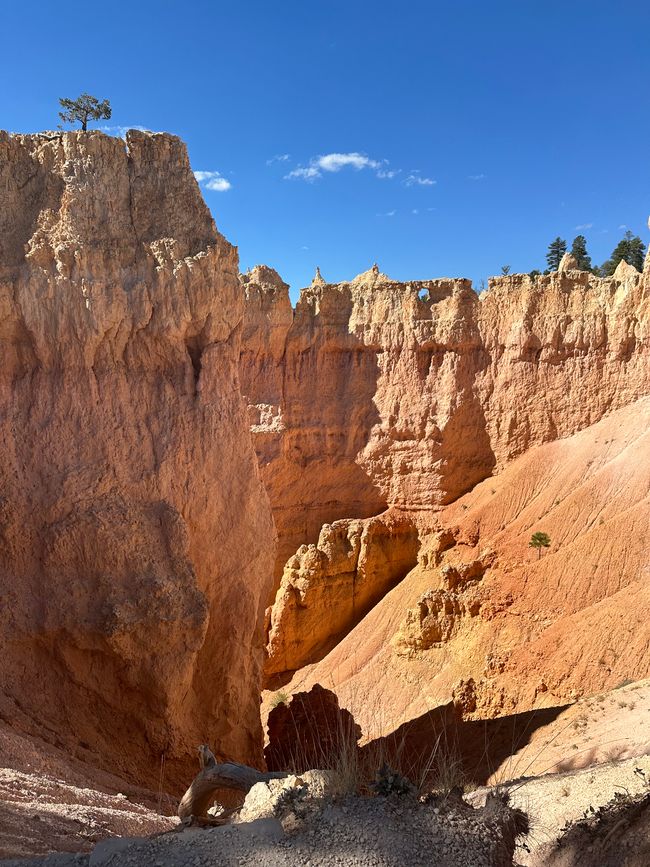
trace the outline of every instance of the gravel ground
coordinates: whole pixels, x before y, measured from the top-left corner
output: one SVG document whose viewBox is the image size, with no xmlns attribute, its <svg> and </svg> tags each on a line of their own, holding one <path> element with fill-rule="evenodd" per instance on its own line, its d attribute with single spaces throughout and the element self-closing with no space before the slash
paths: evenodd
<svg viewBox="0 0 650 867">
<path fill-rule="evenodd" d="M 88 856 L 59 855 L 27 861 L 3 861 L 4 867 L 131 867 L 146 865 L 154 867 L 221 867 L 316 867 L 335 865 L 346 867 L 500 867 L 512 864 L 513 844 L 503 826 L 509 811 L 499 805 L 493 810 L 474 810 L 465 806 L 446 807 L 420 803 L 414 799 L 353 798 L 337 803 L 331 803 L 301 819 L 290 816 L 284 820 L 284 826 L 276 819 L 262 819 L 246 824 L 164 834 L 147 840 L 105 840 Z"/>
</svg>

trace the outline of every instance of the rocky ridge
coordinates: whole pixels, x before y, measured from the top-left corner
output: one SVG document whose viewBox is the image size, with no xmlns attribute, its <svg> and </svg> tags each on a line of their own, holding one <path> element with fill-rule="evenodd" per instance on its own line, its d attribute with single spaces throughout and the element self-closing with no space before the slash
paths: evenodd
<svg viewBox="0 0 650 867">
<path fill-rule="evenodd" d="M 238 380 L 239 342 L 243 312 L 236 250 L 218 233 L 192 173 L 184 145 L 175 136 L 130 131 L 125 142 L 98 132 L 45 135 L 0 135 L 0 342 L 2 353 L 0 424 L 4 446 L 0 458 L 0 638 L 3 716 L 40 733 L 131 779 L 154 783 L 164 760 L 169 784 L 186 777 L 188 764 L 207 731 L 227 754 L 253 762 L 262 756 L 258 698 L 263 639 L 263 610 L 268 597 L 275 537 L 268 501 L 259 478 Z"/>
</svg>

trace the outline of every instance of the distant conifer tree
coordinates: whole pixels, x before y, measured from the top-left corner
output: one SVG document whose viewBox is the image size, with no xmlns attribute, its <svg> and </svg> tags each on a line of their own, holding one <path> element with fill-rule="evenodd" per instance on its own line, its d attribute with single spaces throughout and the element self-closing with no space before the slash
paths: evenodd
<svg viewBox="0 0 650 867">
<path fill-rule="evenodd" d="M 546 258 L 550 271 L 557 271 L 563 256 L 567 250 L 567 242 L 558 236 L 549 245 Z"/>
<path fill-rule="evenodd" d="M 573 241 L 571 249 L 571 253 L 576 260 L 579 270 L 584 271 L 591 271 L 592 269 L 591 257 L 587 254 L 586 239 L 583 235 L 578 235 Z"/>
<path fill-rule="evenodd" d="M 542 548 L 549 548 L 551 542 L 550 537 L 545 532 L 537 532 L 533 534 L 528 546 L 537 549 L 538 553 L 538 560 L 540 557 Z"/>
<path fill-rule="evenodd" d="M 624 237 L 617 245 L 612 253 L 611 257 L 604 263 L 601 270 L 605 276 L 611 276 L 614 272 L 618 264 L 623 260 L 634 267 L 639 271 L 643 270 L 645 251 L 644 244 L 639 236 L 634 236 L 630 230 L 627 230 Z"/>
<path fill-rule="evenodd" d="M 77 122 L 81 123 L 83 132 L 87 130 L 88 120 L 111 119 L 112 112 L 109 100 L 106 99 L 100 102 L 97 98 L 86 93 L 83 93 L 75 100 L 64 98 L 59 99 L 60 104 L 63 111 L 59 112 L 59 116 L 63 122 L 73 124 Z"/>
<path fill-rule="evenodd" d="M 504 276 L 509 274 L 511 269 L 511 265 L 503 265 L 501 268 L 501 272 Z"/>
</svg>

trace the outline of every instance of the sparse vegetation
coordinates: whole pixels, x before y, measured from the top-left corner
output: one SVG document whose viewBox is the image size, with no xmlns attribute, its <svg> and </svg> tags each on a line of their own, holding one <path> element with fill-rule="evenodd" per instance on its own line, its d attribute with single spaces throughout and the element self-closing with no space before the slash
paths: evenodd
<svg viewBox="0 0 650 867">
<path fill-rule="evenodd" d="M 603 276 L 612 276 L 618 264 L 623 260 L 634 267 L 639 271 L 643 270 L 645 252 L 645 248 L 643 242 L 639 236 L 634 236 L 631 231 L 627 230 L 623 238 L 617 245 L 613 251 L 611 257 L 603 264 L 601 269 Z"/>
<path fill-rule="evenodd" d="M 538 553 L 538 559 L 540 558 L 542 549 L 550 547 L 551 541 L 549 535 L 543 532 L 539 531 L 533 534 L 529 543 L 529 547 L 536 549 Z"/>
<path fill-rule="evenodd" d="M 445 797 L 453 790 L 464 789 L 465 775 L 462 757 L 455 742 L 450 743 L 444 729 L 431 743 L 415 749 L 405 734 L 380 735 L 385 730 L 380 706 L 370 726 L 369 742 L 360 748 L 358 741 L 360 734 L 352 716 L 345 711 L 336 717 L 325 718 L 317 713 L 306 731 L 303 720 L 295 726 L 295 738 L 290 754 L 285 756 L 286 768 L 292 773 L 304 773 L 305 769 L 316 766 L 333 774 L 337 789 L 348 794 L 401 794 L 414 793 L 422 795 L 432 792 Z"/>
<path fill-rule="evenodd" d="M 557 271 L 563 256 L 567 250 L 567 242 L 558 236 L 549 245 L 546 257 L 548 266 L 551 271 Z"/>
<path fill-rule="evenodd" d="M 271 707 L 272 709 L 284 704 L 285 705 L 289 702 L 289 697 L 286 692 L 279 691 L 274 694 L 271 700 Z"/>
<path fill-rule="evenodd" d="M 83 131 L 87 131 L 87 125 L 90 120 L 110 119 L 112 115 L 112 110 L 108 99 L 100 100 L 89 94 L 83 93 L 76 99 L 60 98 L 59 102 L 63 110 L 58 114 L 62 122 L 72 124 L 79 122 Z"/>
</svg>

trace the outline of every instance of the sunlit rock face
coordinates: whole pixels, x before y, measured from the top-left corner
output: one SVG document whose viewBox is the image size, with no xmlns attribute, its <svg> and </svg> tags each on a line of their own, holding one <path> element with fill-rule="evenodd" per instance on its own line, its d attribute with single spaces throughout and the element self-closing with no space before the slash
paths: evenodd
<svg viewBox="0 0 650 867">
<path fill-rule="evenodd" d="M 143 780 L 157 780 L 162 756 L 170 779 L 187 772 L 197 744 L 209 739 L 231 757 L 251 762 L 261 757 L 258 693 L 263 647 L 263 610 L 268 599 L 276 537 L 266 494 L 259 477 L 237 373 L 243 309 L 236 251 L 217 231 L 191 171 L 184 145 L 174 136 L 131 131 L 125 142 L 96 132 L 40 136 L 0 135 L 0 382 L 0 480 L 1 687 L 10 708 L 56 734 L 66 747 L 83 742 L 101 763 Z"/>
<path fill-rule="evenodd" d="M 242 389 L 248 403 L 255 446 L 279 532 L 275 601 L 269 616 L 268 674 L 277 677 L 318 660 L 342 635 L 339 610 L 350 601 L 357 574 L 328 553 L 334 528 L 346 538 L 345 560 L 354 559 L 354 521 L 397 511 L 418 530 L 420 558 L 426 557 L 431 533 L 452 532 L 441 523 L 444 510 L 485 480 L 504 472 L 515 459 L 545 445 L 576 434 L 650 393 L 650 275 L 623 265 L 607 280 L 576 270 L 573 258 L 566 256 L 559 271 L 545 276 L 512 275 L 491 279 L 488 290 L 478 297 L 467 280 L 445 279 L 398 284 L 374 267 L 350 282 L 329 285 L 319 272 L 291 311 L 286 284 L 270 269 L 258 268 L 245 277 L 245 336 L 241 359 Z M 444 581 L 423 579 L 384 644 L 407 672 L 407 660 L 461 633 L 480 608 L 475 595 L 495 566 L 483 556 L 493 545 L 479 526 L 470 561 L 482 564 L 479 579 L 447 586 Z M 383 586 L 395 588 L 410 569 L 407 565 Z M 395 532 L 396 556 L 404 538 Z M 380 552 L 391 545 L 382 536 Z M 343 632 L 364 616 L 350 619 Z M 363 636 L 377 650 L 375 637 Z M 339 653 L 336 665 L 347 665 Z"/>
</svg>

